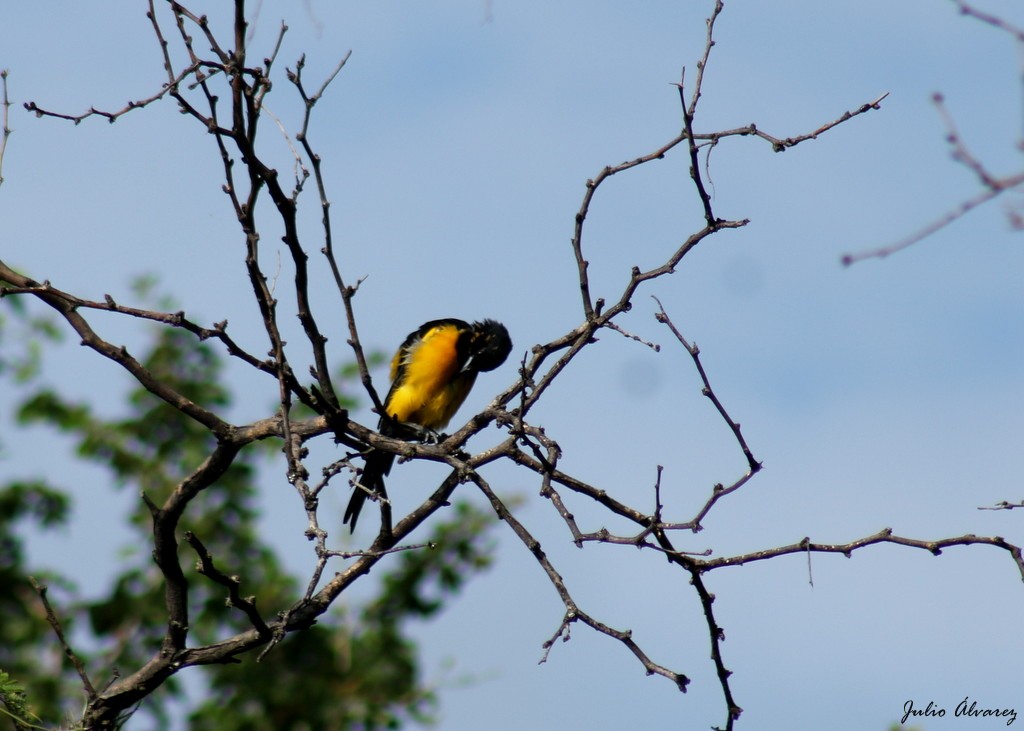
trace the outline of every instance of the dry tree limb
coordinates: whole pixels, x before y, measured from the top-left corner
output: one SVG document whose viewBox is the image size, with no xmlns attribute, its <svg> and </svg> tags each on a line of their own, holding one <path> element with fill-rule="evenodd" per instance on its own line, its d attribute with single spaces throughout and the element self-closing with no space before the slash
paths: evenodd
<svg viewBox="0 0 1024 731">
<path fill-rule="evenodd" d="M 9 73 L 7 69 L 0 69 L 0 185 L 2 185 L 4 180 L 3 175 L 3 162 L 8 140 L 12 132 L 9 126 L 9 109 L 11 105 L 8 96 L 8 80 Z"/>
<path fill-rule="evenodd" d="M 28 577 L 29 582 L 38 595 L 43 606 L 46 618 L 58 639 L 66 656 L 73 666 L 79 676 L 88 699 L 93 699 L 96 695 L 95 689 L 88 676 L 83 663 L 68 642 L 60 622 L 47 597 L 48 587 L 38 582 L 35 577 Z"/>
<path fill-rule="evenodd" d="M 952 116 L 948 111 L 942 93 L 934 93 L 932 100 L 947 129 L 946 140 L 950 147 L 953 160 L 963 165 L 977 177 L 982 187 L 980 192 L 964 201 L 913 233 L 890 244 L 843 255 L 840 261 L 845 267 L 871 258 L 884 258 L 908 248 L 928 238 L 961 218 L 973 210 L 1012 190 L 1019 190 L 1024 184 L 1024 171 L 1002 176 L 995 175 L 974 155 L 963 141 Z M 1005 19 L 980 10 L 964 0 L 952 0 L 962 15 L 972 18 L 1010 35 L 1018 45 L 1024 48 L 1024 30 L 1010 23 Z M 1024 219 L 1018 211 L 1010 210 L 1007 214 L 1012 226 L 1018 229 L 1024 228 Z M 1021 66 L 1021 76 L 1024 81 L 1024 65 Z M 1024 139 L 1017 146 L 1024 144 Z"/>
</svg>

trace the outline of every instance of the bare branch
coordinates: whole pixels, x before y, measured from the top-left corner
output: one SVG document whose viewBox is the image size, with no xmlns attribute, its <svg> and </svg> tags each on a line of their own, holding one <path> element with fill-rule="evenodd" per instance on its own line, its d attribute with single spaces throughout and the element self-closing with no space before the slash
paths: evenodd
<svg viewBox="0 0 1024 731">
<path fill-rule="evenodd" d="M 947 128 L 946 140 L 952 148 L 952 158 L 966 167 L 976 176 L 984 188 L 982 192 L 960 204 L 950 211 L 913 234 L 890 245 L 843 256 L 841 260 L 844 267 L 869 258 L 883 258 L 907 248 L 930 236 L 954 222 L 975 208 L 980 206 L 1007 191 L 1024 185 L 1024 172 L 1000 178 L 992 174 L 970 151 L 964 143 L 952 117 L 945 105 L 943 95 L 936 93 L 933 97 L 933 101 Z"/>
<path fill-rule="evenodd" d="M 381 551 L 326 551 L 327 557 L 335 557 L 346 559 L 361 557 L 373 557 L 378 558 L 389 554 L 427 549 L 432 550 L 437 549 L 437 544 L 433 542 L 422 543 L 400 546 Z"/>
<path fill-rule="evenodd" d="M 268 636 L 270 632 L 255 605 L 255 597 L 242 597 L 239 591 L 241 580 L 237 575 L 228 576 L 216 567 L 212 556 L 199 538 L 191 531 L 186 531 L 184 538 L 195 551 L 199 559 L 196 569 L 202 574 L 228 590 L 228 605 L 241 610 L 248 618 L 257 632 Z"/>
<path fill-rule="evenodd" d="M 305 105 L 302 128 L 297 137 L 310 161 L 320 198 L 324 244 L 320 251 L 326 258 L 344 307 L 349 334 L 348 343 L 353 350 L 363 385 L 378 413 L 383 413 L 383 406 L 372 382 L 358 332 L 353 305 L 353 299 L 359 286 L 352 287 L 346 286 L 334 253 L 334 240 L 330 212 L 330 205 L 321 168 L 321 157 L 313 150 L 309 137 L 309 131 L 313 108 L 325 92 L 327 88 L 344 67 L 351 55 L 350 49 L 341 59 L 314 94 L 310 95 L 306 92 L 302 78 L 304 59 L 300 59 L 294 72 L 288 71 L 288 78 L 296 88 Z"/>
<path fill-rule="evenodd" d="M 71 121 L 76 125 L 93 116 L 104 117 L 108 122 L 112 123 L 122 116 L 132 111 L 143 108 L 163 98 L 169 94 L 173 96 L 179 83 L 195 73 L 204 64 L 197 63 L 187 67 L 176 76 L 159 91 L 147 97 L 129 101 L 122 108 L 112 111 L 108 111 L 91 107 L 87 111 L 77 115 L 58 112 L 42 108 L 34 101 L 25 102 L 24 108 L 39 117 L 49 117 Z"/>
<path fill-rule="evenodd" d="M 703 79 L 712 48 L 715 44 L 714 37 L 714 26 L 717 19 L 724 8 L 722 0 L 717 0 L 710 16 L 706 20 L 706 29 L 705 44 L 702 57 L 697 63 L 697 77 L 688 107 L 683 99 L 684 123 L 687 116 L 691 118 L 695 116 L 697 104 L 701 95 L 703 84 Z M 682 96 L 682 78 L 679 87 Z"/>
<path fill-rule="evenodd" d="M 207 427 L 214 435 L 225 435 L 229 430 L 229 425 L 212 412 L 195 403 L 156 377 L 128 352 L 125 347 L 117 347 L 98 336 L 74 305 L 61 293 L 52 292 L 48 282 L 40 283 L 19 274 L 0 261 L 0 279 L 11 283 L 17 288 L 31 290 L 34 295 L 58 312 L 79 335 L 82 339 L 82 344 L 117 363 L 134 376 L 139 383 L 156 396 L 191 418 Z"/>
<path fill-rule="evenodd" d="M 274 374 L 274 368 L 270 363 L 260 360 L 240 347 L 226 332 L 227 321 L 216 323 L 211 329 L 201 326 L 186 318 L 183 311 L 171 313 L 149 310 L 120 305 L 110 295 L 106 295 L 104 302 L 87 300 L 45 284 L 33 286 L 13 287 L 0 285 L 0 298 L 17 294 L 46 295 L 62 298 L 68 305 L 77 309 L 90 309 L 121 314 L 186 330 L 196 335 L 200 341 L 214 339 L 222 343 L 230 355 L 265 373 Z M 0 267 L 6 267 L 1 260 Z"/>
<path fill-rule="evenodd" d="M 1021 548 L 1008 542 L 1000 536 L 987 537 L 970 534 L 955 537 L 932 540 L 913 539 L 894 535 L 891 528 L 885 528 L 875 534 L 843 544 L 821 544 L 812 542 L 807 537 L 797 543 L 736 556 L 713 559 L 699 562 L 701 571 L 705 572 L 727 566 L 736 566 L 801 552 L 840 553 L 849 557 L 854 551 L 869 546 L 884 543 L 891 543 L 924 550 L 937 556 L 947 547 L 965 545 L 990 545 L 1007 551 L 1015 563 L 1024 582 L 1024 561 Z"/>
<path fill-rule="evenodd" d="M 88 676 L 83 663 L 68 643 L 60 623 L 47 597 L 48 587 L 39 583 L 35 578 L 30 576 L 28 580 L 33 588 L 37 593 L 44 608 L 46 618 L 61 644 L 65 655 L 72 664 L 80 678 L 87 697 L 91 701 L 96 695 L 96 691 Z"/>
<path fill-rule="evenodd" d="M 997 187 L 990 188 L 963 202 L 947 213 L 922 228 L 913 234 L 886 246 L 841 256 L 842 266 L 849 266 L 864 260 L 874 258 L 883 258 L 903 250 L 929 237 L 959 219 L 972 210 L 999 196 L 1004 191 L 1024 185 L 1024 172 L 998 181 Z"/>
<path fill-rule="evenodd" d="M 1018 508 L 1024 508 L 1024 500 L 1014 503 L 1003 500 L 993 506 L 979 506 L 978 510 L 1010 510 Z"/>
<path fill-rule="evenodd" d="M 1003 18 L 979 10 L 963 0 L 951 0 L 958 8 L 961 14 L 972 17 L 986 24 L 990 25 L 1011 35 L 1020 43 L 1024 43 L 1024 30 L 1016 26 L 1011 24 Z"/>
<path fill-rule="evenodd" d="M 776 137 L 761 130 L 757 125 L 752 123 L 743 127 L 708 133 L 695 133 L 695 140 L 709 140 L 713 146 L 721 139 L 733 136 L 754 136 L 763 139 L 771 144 L 775 152 L 782 152 L 799 144 L 811 140 L 816 140 L 820 135 L 853 118 L 870 111 L 881 109 L 881 102 L 889 96 L 889 92 L 885 92 L 873 101 L 864 104 L 852 111 L 847 111 L 838 117 L 823 124 L 811 132 L 795 136 L 780 138 Z"/>
<path fill-rule="evenodd" d="M 512 530 L 538 562 L 552 584 L 566 608 L 566 614 L 561 627 L 554 637 L 560 636 L 570 622 L 580 621 L 599 632 L 619 641 L 633 653 L 644 667 L 648 675 L 657 674 L 669 679 L 684 693 L 690 680 L 684 675 L 670 670 L 653 662 L 632 638 L 632 632 L 628 630 L 617 630 L 606 625 L 580 609 L 570 594 L 562 577 L 544 553 L 539 542 L 530 533 L 523 524 L 519 522 L 481 476 L 474 472 L 470 478 L 488 499 L 496 513 Z M 554 638 L 543 644 L 545 653 L 542 659 L 546 659 Z"/>
<path fill-rule="evenodd" d="M 659 311 L 655 317 L 657 321 L 667 326 L 691 356 L 704 385 L 702 391 L 703 395 L 710 399 L 733 433 L 747 461 L 751 474 L 758 472 L 763 464 L 756 460 L 742 435 L 740 425 L 731 418 L 712 389 L 709 379 L 699 357 L 700 351 L 696 343 L 691 345 L 674 325 L 658 298 L 652 297 L 658 303 Z"/>
<path fill-rule="evenodd" d="M 571 241 L 578 269 L 581 294 L 583 298 L 584 314 L 589 319 L 595 315 L 595 309 L 590 297 L 587 269 L 590 263 L 585 260 L 582 250 L 583 227 L 595 193 L 600 185 L 608 178 L 616 174 L 664 157 L 666 153 L 686 139 L 685 133 L 679 135 L 652 152 L 629 161 L 613 166 L 605 166 L 595 178 L 586 180 L 586 191 L 579 210 L 576 215 L 574 235 Z"/>
<path fill-rule="evenodd" d="M 725 731 L 732 731 L 736 720 L 740 717 L 743 709 L 738 706 L 733 696 L 729 680 L 732 672 L 725 667 L 721 651 L 721 644 L 725 638 L 724 630 L 718 624 L 712 607 L 716 597 L 708 591 L 699 572 L 690 568 L 691 581 L 700 598 L 709 634 L 711 649 L 711 655 L 727 707 L 727 714 Z"/>
<path fill-rule="evenodd" d="M 703 206 L 706 224 L 710 227 L 715 225 L 716 219 L 712 211 L 710 198 L 705 189 L 700 171 L 697 146 L 693 131 L 692 124 L 701 94 L 704 75 L 711 50 L 715 43 L 713 37 L 714 23 L 723 9 L 723 0 L 717 0 L 710 17 L 706 21 L 707 30 L 703 56 L 697 64 L 697 78 L 689 105 L 686 104 L 684 92 L 685 67 L 678 85 L 680 100 L 683 111 L 683 126 L 688 145 L 690 160 L 690 174 Z"/>
<path fill-rule="evenodd" d="M 2 185 L 4 180 L 3 175 L 3 162 L 8 139 L 12 133 L 12 131 L 9 126 L 9 109 L 11 105 L 8 96 L 8 83 L 7 81 L 9 73 L 7 69 L 0 69 L 0 185 Z"/>
<path fill-rule="evenodd" d="M 951 145 L 953 159 L 966 167 L 978 178 L 983 190 L 912 234 L 888 245 L 843 255 L 840 261 L 845 267 L 870 258 L 884 258 L 916 244 L 956 221 L 974 209 L 992 200 L 1007 191 L 1017 189 L 1024 185 L 1024 172 L 999 177 L 991 173 L 983 163 L 973 154 L 962 140 L 952 116 L 945 107 L 943 94 L 935 93 L 932 99 L 947 129 L 946 141 Z M 1019 45 L 1024 45 L 1024 31 L 1003 19 L 979 10 L 964 0 L 952 0 L 962 14 L 980 21 L 1012 36 Z M 1018 213 L 1011 211 L 1008 216 L 1012 225 L 1017 228 L 1024 227 L 1024 221 Z"/>
<path fill-rule="evenodd" d="M 178 557 L 177 527 L 187 505 L 204 489 L 217 482 L 233 462 L 241 447 L 238 443 L 224 441 L 218 444 L 216 448 L 195 471 L 179 484 L 161 507 L 151 506 L 154 534 L 154 559 L 166 579 L 165 600 L 168 612 L 168 627 L 161 654 L 165 658 L 184 648 L 188 630 L 188 583 L 181 569 Z"/>
</svg>

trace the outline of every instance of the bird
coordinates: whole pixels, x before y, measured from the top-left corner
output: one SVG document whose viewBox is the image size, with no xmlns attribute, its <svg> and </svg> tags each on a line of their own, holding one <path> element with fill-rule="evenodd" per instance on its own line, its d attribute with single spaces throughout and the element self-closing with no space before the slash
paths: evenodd
<svg viewBox="0 0 1024 731">
<path fill-rule="evenodd" d="M 488 318 L 471 324 L 459 319 L 448 318 L 428 321 L 407 336 L 395 354 L 390 365 L 391 387 L 383 403 L 384 409 L 378 427 L 381 434 L 411 441 L 437 439 L 437 432 L 445 427 L 465 400 L 479 373 L 495 370 L 505 361 L 512 349 L 511 339 L 504 325 Z M 384 476 L 389 474 L 395 454 L 372 448 L 366 454 L 365 463 L 344 514 L 343 524 L 349 524 L 353 533 L 360 512 L 369 495 L 386 496 Z"/>
</svg>

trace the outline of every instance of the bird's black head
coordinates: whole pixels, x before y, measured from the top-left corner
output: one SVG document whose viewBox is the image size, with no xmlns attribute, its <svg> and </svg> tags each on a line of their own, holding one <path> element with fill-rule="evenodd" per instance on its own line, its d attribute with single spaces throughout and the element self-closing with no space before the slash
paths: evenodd
<svg viewBox="0 0 1024 731">
<path fill-rule="evenodd" d="M 479 322 L 473 323 L 469 347 L 469 357 L 464 366 L 463 371 L 485 372 L 496 369 L 505 361 L 512 349 L 512 343 L 507 330 L 502 324 L 489 319 Z"/>
</svg>

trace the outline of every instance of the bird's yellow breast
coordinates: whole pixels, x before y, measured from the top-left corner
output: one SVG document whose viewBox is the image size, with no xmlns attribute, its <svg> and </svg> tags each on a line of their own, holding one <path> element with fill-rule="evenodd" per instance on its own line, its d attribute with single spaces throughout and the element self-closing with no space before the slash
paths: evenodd
<svg viewBox="0 0 1024 731">
<path fill-rule="evenodd" d="M 461 366 L 456 346 L 460 330 L 450 324 L 431 328 L 418 340 L 399 350 L 391 364 L 393 384 L 385 405 L 388 414 L 398 422 L 415 424 L 433 430 L 441 429 L 447 424 L 465 399 L 475 379 L 475 373 L 460 373 Z"/>
</svg>

